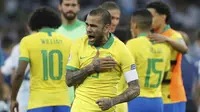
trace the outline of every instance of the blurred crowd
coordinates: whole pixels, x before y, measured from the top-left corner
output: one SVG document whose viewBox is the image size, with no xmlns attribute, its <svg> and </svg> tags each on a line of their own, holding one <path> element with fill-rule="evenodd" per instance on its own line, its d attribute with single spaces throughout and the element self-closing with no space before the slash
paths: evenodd
<svg viewBox="0 0 200 112">
<path fill-rule="evenodd" d="M 161 0 L 168 3 L 171 9 L 172 15 L 170 22 L 171 27 L 177 30 L 186 32 L 189 36 L 189 52 L 183 57 L 182 64 L 182 68 L 184 85 L 186 90 L 188 101 L 192 101 L 192 88 L 194 80 L 199 78 L 200 72 L 200 30 L 198 30 L 200 27 L 200 20 L 199 22 L 200 14 L 200 0 Z M 26 25 L 30 12 L 39 7 L 45 5 L 51 6 L 57 10 L 58 5 L 60 0 L 0 0 L 0 37 L 1 47 L 4 54 L 5 60 L 9 56 L 13 46 L 20 41 L 21 38 L 28 34 L 28 32 L 26 29 Z M 133 12 L 139 8 L 144 8 L 145 4 L 155 0 L 111 0 L 117 2 L 122 12 L 120 22 L 115 33 L 122 41 L 126 41 L 131 38 L 132 38 L 129 26 L 130 17 Z M 98 6 L 103 2 L 108 0 L 80 0 L 81 10 L 78 15 L 80 20 L 84 20 L 87 13 L 92 9 Z M 9 87 L 10 78 L 5 76 L 5 81 L 8 82 Z"/>
<path fill-rule="evenodd" d="M 27 34 L 26 29 L 26 24 L 27 18 L 30 12 L 34 10 L 36 8 L 45 5 L 51 6 L 56 9 L 57 9 L 59 2 L 59 0 L 1 0 L 0 3 L 0 36 L 1 38 L 6 35 L 10 37 L 15 42 L 19 42 L 20 38 Z M 193 42 L 195 39 L 195 33 L 196 29 L 200 27 L 200 22 L 198 19 L 200 16 L 200 1 L 198 0 L 162 0 L 168 3 L 171 9 L 172 13 L 172 17 L 170 22 L 171 26 L 177 30 L 182 30 L 188 33 L 190 37 L 190 38 Z M 127 34 L 125 37 L 119 36 L 124 41 L 130 38 L 129 26 L 129 22 L 130 16 L 132 12 L 139 8 L 143 8 L 147 3 L 152 1 L 154 0 L 112 0 L 119 4 L 122 11 L 121 19 L 119 27 L 117 28 L 117 32 L 116 32 L 118 35 L 126 33 Z M 103 2 L 108 0 L 80 0 L 81 7 L 81 11 L 79 13 L 79 17 L 82 21 L 83 20 L 85 16 L 91 9 L 96 7 Z"/>
</svg>

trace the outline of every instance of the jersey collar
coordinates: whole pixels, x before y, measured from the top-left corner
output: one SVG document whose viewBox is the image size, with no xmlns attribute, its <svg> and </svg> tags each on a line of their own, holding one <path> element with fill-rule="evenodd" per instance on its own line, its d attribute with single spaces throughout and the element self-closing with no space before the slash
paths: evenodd
<svg viewBox="0 0 200 112">
<path fill-rule="evenodd" d="M 40 32 L 55 32 L 55 29 L 51 28 L 43 28 L 38 31 Z"/>
<path fill-rule="evenodd" d="M 75 28 L 80 25 L 81 21 L 77 19 L 73 24 L 68 25 L 62 24 L 62 27 L 64 27 L 64 29 L 71 30 Z"/>
<path fill-rule="evenodd" d="M 101 47 L 96 47 L 97 49 L 101 48 L 108 49 L 110 48 L 114 41 L 114 36 L 111 32 L 110 35 L 110 36 L 106 43 Z M 89 42 L 88 43 L 89 45 Z"/>
<path fill-rule="evenodd" d="M 170 25 L 166 25 L 164 29 L 163 29 L 161 33 L 163 33 L 167 31 L 167 30 L 171 28 Z"/>
<path fill-rule="evenodd" d="M 148 33 L 141 33 L 136 37 L 145 37 L 143 36 L 147 37 L 148 35 Z"/>
</svg>

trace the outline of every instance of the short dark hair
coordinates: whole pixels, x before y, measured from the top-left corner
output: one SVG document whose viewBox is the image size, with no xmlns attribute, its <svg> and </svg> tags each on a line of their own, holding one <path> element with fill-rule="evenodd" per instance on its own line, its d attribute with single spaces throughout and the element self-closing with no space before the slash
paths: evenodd
<svg viewBox="0 0 200 112">
<path fill-rule="evenodd" d="M 114 9 L 120 10 L 119 6 L 114 2 L 112 1 L 109 1 L 105 2 L 101 5 L 98 7 L 103 8 L 107 10 L 116 10 Z"/>
<path fill-rule="evenodd" d="M 63 0 L 59 0 L 60 4 L 64 3 L 63 2 Z M 77 0 L 77 3 L 80 4 L 80 0 Z"/>
<path fill-rule="evenodd" d="M 142 10 L 138 10 L 134 12 L 132 16 L 134 19 L 137 26 L 142 30 L 150 30 L 152 26 L 152 15 L 151 14 L 148 10 L 144 9 L 140 9 Z"/>
<path fill-rule="evenodd" d="M 155 9 L 157 13 L 162 15 L 166 15 L 166 23 L 170 20 L 171 14 L 169 6 L 165 3 L 161 1 L 154 1 L 156 2 L 152 2 L 148 4 L 147 4 L 146 8 L 151 8 Z"/>
<path fill-rule="evenodd" d="M 41 7 L 43 8 L 39 8 L 34 11 L 31 15 L 29 19 L 29 20 L 28 24 L 32 31 L 37 31 L 42 28 L 45 27 L 54 28 L 58 28 L 61 24 L 61 19 L 57 12 L 52 9 L 53 8 L 45 7 Z"/>
<path fill-rule="evenodd" d="M 89 14 L 91 16 L 99 16 L 103 19 L 101 20 L 103 24 L 111 24 L 111 16 L 109 12 L 105 9 L 101 8 L 95 8 L 97 9 L 93 9 Z"/>
<path fill-rule="evenodd" d="M 6 49 L 10 47 L 14 44 L 13 40 L 8 36 L 4 36 L 6 37 L 3 37 L 1 44 L 1 47 L 4 49 Z"/>
</svg>

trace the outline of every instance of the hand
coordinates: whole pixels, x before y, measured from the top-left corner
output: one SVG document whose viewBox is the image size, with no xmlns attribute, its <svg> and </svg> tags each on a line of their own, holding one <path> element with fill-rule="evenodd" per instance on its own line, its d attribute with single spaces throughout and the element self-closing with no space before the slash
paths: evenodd
<svg viewBox="0 0 200 112">
<path fill-rule="evenodd" d="M 12 99 L 10 108 L 11 112 L 20 112 L 19 111 L 18 105 L 19 107 L 19 105 L 17 101 L 15 100 L 13 100 Z M 17 111 L 15 111 L 15 110 L 16 110 Z"/>
<path fill-rule="evenodd" d="M 97 53 L 93 60 L 91 64 L 93 65 L 95 72 L 101 72 L 114 68 L 114 67 L 117 63 L 115 60 L 110 57 L 102 58 L 98 58 L 99 56 L 99 52 L 97 52 Z"/>
<path fill-rule="evenodd" d="M 168 37 L 164 36 L 163 35 L 154 33 L 155 34 L 150 34 L 147 36 L 151 39 L 149 40 L 152 40 L 156 43 L 162 43 L 167 42 Z"/>
<path fill-rule="evenodd" d="M 103 98 L 98 100 L 97 99 L 96 104 L 98 104 L 99 108 L 101 108 L 102 112 L 103 111 L 110 109 L 113 105 L 113 101 L 111 99 L 107 98 Z"/>
</svg>

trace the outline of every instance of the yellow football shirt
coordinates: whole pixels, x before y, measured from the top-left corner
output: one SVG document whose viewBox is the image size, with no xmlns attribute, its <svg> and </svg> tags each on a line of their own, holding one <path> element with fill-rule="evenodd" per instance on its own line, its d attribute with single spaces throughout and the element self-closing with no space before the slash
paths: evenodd
<svg viewBox="0 0 200 112">
<path fill-rule="evenodd" d="M 72 106 L 72 112 L 81 112 L 81 110 L 84 110 L 90 112 L 94 112 L 101 111 L 101 110 L 96 103 L 97 100 L 101 98 L 109 98 L 113 97 L 117 95 L 118 84 L 122 73 L 125 73 L 134 69 L 135 69 L 134 60 L 131 54 L 123 43 L 119 40 L 113 37 L 113 35 L 111 34 L 106 44 L 102 47 L 97 48 L 88 44 L 88 37 L 86 36 L 77 40 L 76 41 L 72 46 L 71 52 L 70 54 L 71 58 L 68 64 L 67 69 L 70 70 L 77 70 L 85 67 L 91 63 L 96 54 L 98 49 L 100 54 L 99 57 L 112 57 L 117 63 L 117 64 L 114 69 L 111 70 L 107 72 L 99 73 L 95 73 L 85 79 L 83 83 L 78 86 L 76 90 L 75 95 L 76 96 L 74 102 Z M 115 111 L 115 107 L 114 107 L 109 110 L 105 112 L 111 112 Z"/>
<path fill-rule="evenodd" d="M 30 64 L 30 96 L 28 105 L 28 109 L 38 108 L 42 107 L 51 106 L 66 105 L 70 106 L 69 101 L 66 82 L 65 79 L 66 73 L 66 69 L 65 69 L 68 59 L 70 51 L 71 45 L 71 40 L 68 39 L 59 34 L 54 32 L 56 30 L 49 28 L 45 28 L 40 30 L 40 32 L 32 34 L 28 36 L 23 38 L 20 43 L 20 60 L 28 61 Z"/>
<path fill-rule="evenodd" d="M 143 34 L 143 33 L 136 38 L 129 41 L 128 40 L 127 46 L 130 52 L 132 53 L 133 57 L 135 57 L 136 69 L 138 73 L 140 86 L 140 97 L 154 98 L 158 97 L 162 97 L 161 90 L 161 83 L 165 72 L 169 70 L 170 68 L 170 49 L 167 44 L 154 44 L 148 39 L 147 34 Z"/>
</svg>

